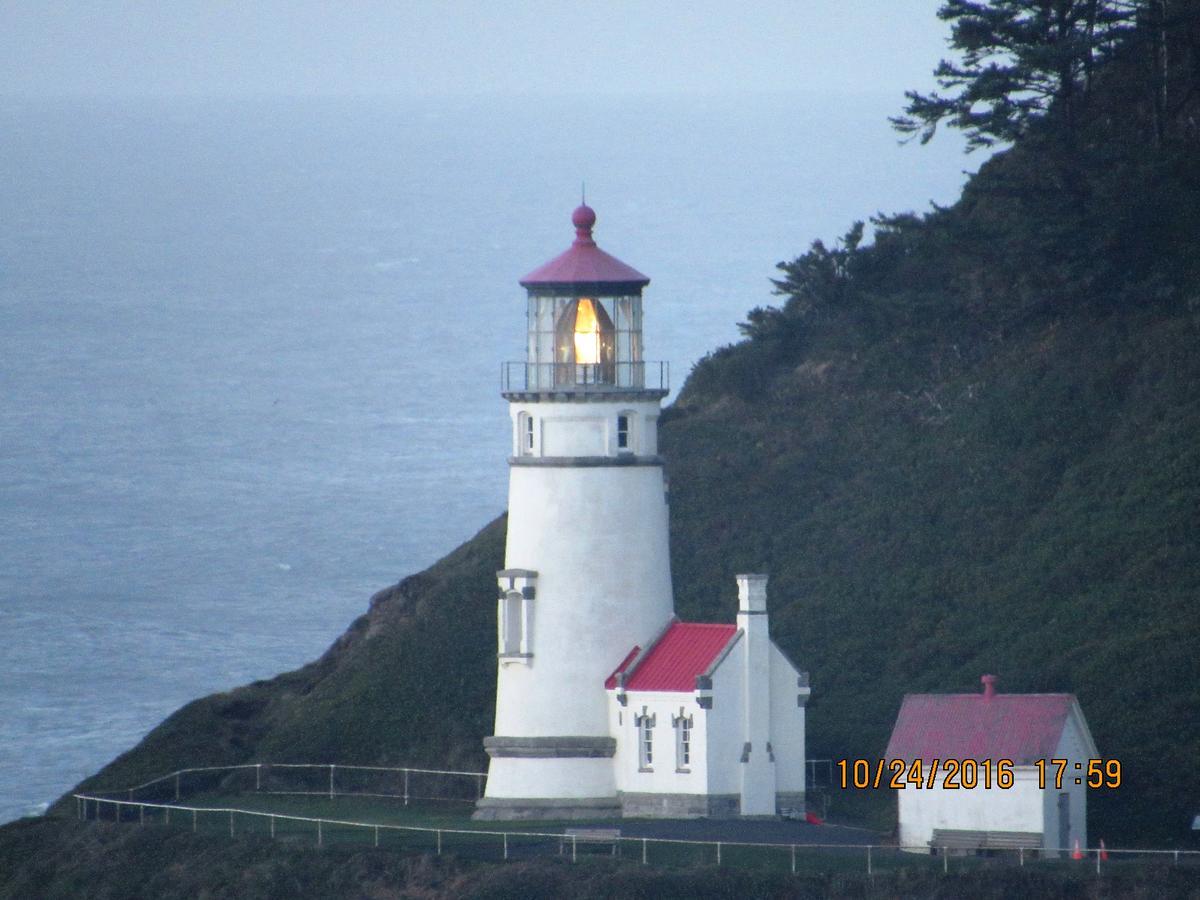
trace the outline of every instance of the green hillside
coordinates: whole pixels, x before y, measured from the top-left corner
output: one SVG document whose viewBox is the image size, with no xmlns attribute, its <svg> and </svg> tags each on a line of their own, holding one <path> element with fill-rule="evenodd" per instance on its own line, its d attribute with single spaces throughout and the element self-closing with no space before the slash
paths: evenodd
<svg viewBox="0 0 1200 900">
<path fill-rule="evenodd" d="M 977 691 L 980 673 L 996 672 L 1001 691 L 1072 691 L 1078 695 L 1102 756 L 1122 761 L 1126 783 L 1091 800 L 1091 833 L 1111 844 L 1177 844 L 1200 805 L 1200 358 L 1200 6 L 1179 2 L 1166 75 L 1146 63 L 1159 58 L 1141 23 L 1096 59 L 1085 98 L 1051 98 L 1042 114 L 1011 124 L 1016 145 L 988 161 L 950 208 L 875 220 L 871 243 L 857 226 L 832 248 L 819 243 L 779 269 L 778 306 L 751 310 L 742 343 L 715 351 L 696 366 L 660 430 L 671 477 L 673 564 L 678 610 L 684 618 L 731 619 L 735 571 L 770 572 L 773 634 L 785 651 L 811 672 L 810 755 L 825 758 L 879 756 L 905 691 Z M 494 571 L 502 566 L 503 518 L 431 568 L 374 597 L 370 609 L 322 659 L 294 673 L 193 702 L 84 785 L 113 788 L 183 766 L 277 759 L 482 767 L 481 737 L 490 731 L 494 669 Z"/>
</svg>

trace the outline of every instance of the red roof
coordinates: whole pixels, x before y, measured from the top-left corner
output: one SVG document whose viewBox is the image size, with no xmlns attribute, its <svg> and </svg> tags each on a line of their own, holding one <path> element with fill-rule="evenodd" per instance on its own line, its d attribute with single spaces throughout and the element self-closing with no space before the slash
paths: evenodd
<svg viewBox="0 0 1200 900">
<path fill-rule="evenodd" d="M 573 212 L 572 222 L 576 229 L 576 239 L 566 251 L 525 276 L 519 283 L 524 287 L 559 285 L 622 285 L 632 288 L 642 288 L 650 282 L 648 277 L 598 248 L 592 237 L 592 227 L 595 221 L 595 212 L 589 207 L 582 205 Z"/>
<path fill-rule="evenodd" d="M 1015 765 L 1025 765 L 1053 756 L 1074 700 L 1072 694 L 997 694 L 974 693 L 945 695 L 911 694 L 905 696 L 885 755 L 887 759 L 922 760 L 942 759 L 1011 759 Z"/>
<path fill-rule="evenodd" d="M 674 622 L 626 678 L 625 690 L 693 692 L 696 688 L 696 676 L 704 674 L 737 633 L 737 625 Z M 606 682 L 606 688 L 616 687 L 617 675 L 633 662 L 637 647 Z"/>
</svg>

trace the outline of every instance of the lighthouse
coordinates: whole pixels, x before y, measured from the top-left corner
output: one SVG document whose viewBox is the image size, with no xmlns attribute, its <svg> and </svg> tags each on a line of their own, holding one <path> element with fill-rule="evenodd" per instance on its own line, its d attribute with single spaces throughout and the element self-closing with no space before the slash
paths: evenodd
<svg viewBox="0 0 1200 900">
<path fill-rule="evenodd" d="M 643 359 L 643 292 L 650 279 L 599 248 L 593 236 L 596 213 L 582 204 L 571 215 L 575 238 L 567 250 L 519 280 L 527 295 L 526 359 L 503 364 L 501 394 L 510 406 L 511 440 L 505 568 L 497 573 L 497 672 L 494 732 L 483 740 L 489 763 L 487 786 L 474 811 L 477 819 L 578 819 L 602 817 L 772 815 L 777 809 L 802 807 L 804 796 L 804 709 L 809 693 L 807 673 L 800 673 L 769 638 L 765 574 L 739 575 L 737 624 L 684 623 L 675 618 L 669 555 L 667 491 L 656 435 L 662 401 L 669 389 L 667 364 Z"/>
<path fill-rule="evenodd" d="M 495 731 L 483 744 L 490 758 L 487 788 L 476 815 L 489 818 L 567 818 L 619 814 L 604 680 L 632 646 L 650 642 L 673 614 L 666 487 L 656 439 L 661 400 L 668 392 L 667 365 L 643 360 L 642 295 L 649 278 L 600 249 L 593 238 L 595 211 L 583 204 L 571 214 L 576 238 L 567 250 L 519 281 L 527 292 L 527 347 L 525 361 L 503 365 L 502 394 L 509 404 L 512 427 L 505 568 L 498 573 L 498 662 Z"/>
</svg>

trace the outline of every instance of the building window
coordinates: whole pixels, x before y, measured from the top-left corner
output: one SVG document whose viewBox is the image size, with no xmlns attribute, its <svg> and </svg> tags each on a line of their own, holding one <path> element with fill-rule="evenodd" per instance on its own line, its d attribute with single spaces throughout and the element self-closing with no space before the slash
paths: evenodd
<svg viewBox="0 0 1200 900">
<path fill-rule="evenodd" d="M 643 713 L 639 716 L 635 716 L 635 723 L 637 727 L 639 769 L 645 771 L 653 770 L 653 732 L 656 716 L 645 713 L 647 708 L 643 707 Z"/>
<path fill-rule="evenodd" d="M 503 603 L 502 641 L 501 654 L 521 654 L 525 635 L 524 606 L 522 594 L 516 591 L 510 591 L 505 596 Z"/>
<path fill-rule="evenodd" d="M 533 417 L 528 413 L 523 412 L 518 415 L 517 422 L 517 454 L 523 456 L 532 455 L 534 451 L 535 437 L 535 426 Z"/>
<path fill-rule="evenodd" d="M 630 447 L 630 418 L 628 414 L 621 414 L 617 416 L 617 446 L 619 450 L 628 450 Z"/>
<path fill-rule="evenodd" d="M 675 727 L 676 745 L 676 767 L 678 771 L 690 771 L 693 720 L 692 716 L 685 716 L 681 713 L 678 717 L 673 717 L 673 723 Z"/>
</svg>

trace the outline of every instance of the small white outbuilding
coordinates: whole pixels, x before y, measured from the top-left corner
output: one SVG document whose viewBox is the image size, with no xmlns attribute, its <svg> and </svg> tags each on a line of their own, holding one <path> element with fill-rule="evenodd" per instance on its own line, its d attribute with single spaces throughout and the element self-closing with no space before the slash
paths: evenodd
<svg viewBox="0 0 1200 900">
<path fill-rule="evenodd" d="M 926 779 L 936 763 L 940 774 L 931 787 L 910 783 L 898 790 L 899 842 L 904 849 L 1024 847 L 1049 852 L 1087 846 L 1086 808 L 1089 762 L 1099 756 L 1077 699 L 1071 694 L 1001 694 L 995 691 L 995 676 L 984 675 L 982 692 L 974 694 L 906 694 L 885 754 L 887 761 L 902 760 L 908 770 L 916 761 Z M 1005 761 L 1012 781 L 1001 777 L 1000 762 Z"/>
<path fill-rule="evenodd" d="M 765 574 L 738 575 L 739 607 L 736 624 L 685 623 L 674 619 L 647 648 L 634 647 L 604 684 L 610 699 L 610 729 L 615 740 L 614 775 L 624 815 L 684 817 L 773 816 L 778 810 L 805 809 L 805 705 L 810 694 L 807 673 L 799 672 L 769 637 Z"/>
</svg>

